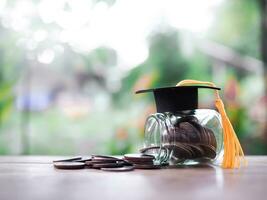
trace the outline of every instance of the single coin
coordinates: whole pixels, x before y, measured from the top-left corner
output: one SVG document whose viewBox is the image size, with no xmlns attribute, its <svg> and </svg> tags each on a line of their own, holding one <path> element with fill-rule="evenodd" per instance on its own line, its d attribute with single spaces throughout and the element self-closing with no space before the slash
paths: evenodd
<svg viewBox="0 0 267 200">
<path fill-rule="evenodd" d="M 145 160 L 126 160 L 127 162 L 133 164 L 148 165 L 153 165 L 154 164 L 153 160 L 143 161 Z"/>
<path fill-rule="evenodd" d="M 205 152 L 203 157 L 212 158 L 212 159 L 216 157 L 216 148 L 211 145 L 200 144 L 199 146 L 205 151 L 203 152 Z"/>
<path fill-rule="evenodd" d="M 57 160 L 52 161 L 54 162 L 68 162 L 77 161 L 82 159 L 82 157 L 74 157 L 72 158 L 65 159 Z"/>
<path fill-rule="evenodd" d="M 81 169 L 85 167 L 85 164 L 84 163 L 76 162 L 55 162 L 54 165 L 55 168 L 60 169 Z"/>
<path fill-rule="evenodd" d="M 197 122 L 193 121 L 189 122 L 194 126 L 197 131 L 198 141 L 199 142 L 203 141 L 202 140 L 202 136 L 203 132 L 202 134 L 203 130 L 203 126 Z"/>
<path fill-rule="evenodd" d="M 118 162 L 116 163 L 108 163 L 94 164 L 93 163 L 92 168 L 96 169 L 105 168 L 112 168 L 123 167 L 124 166 L 122 162 Z"/>
<path fill-rule="evenodd" d="M 104 171 L 117 172 L 121 172 L 130 171 L 134 170 L 134 166 L 122 166 L 124 167 L 109 168 L 102 168 L 100 169 Z"/>
<path fill-rule="evenodd" d="M 210 140 L 210 135 L 206 127 L 203 127 L 203 131 L 205 138 L 206 139 L 202 141 L 205 141 L 205 144 L 209 145 L 211 141 Z"/>
<path fill-rule="evenodd" d="M 122 161 L 124 160 L 119 158 L 113 157 L 108 158 L 100 157 L 94 157 L 93 156 L 92 161 L 107 162 L 111 162 Z"/>
<path fill-rule="evenodd" d="M 149 146 L 151 147 L 146 147 L 139 149 L 139 152 L 147 155 L 154 155 L 152 154 L 156 155 L 155 154 L 160 156 L 160 159 L 158 160 L 165 161 L 167 159 L 168 155 L 168 149 L 163 146 Z"/>
<path fill-rule="evenodd" d="M 159 169 L 163 166 L 159 165 L 145 165 L 141 164 L 143 165 L 139 164 L 135 164 L 133 165 L 135 169 Z"/>
<path fill-rule="evenodd" d="M 119 162 L 123 162 L 123 165 L 126 166 L 132 166 L 132 163 L 126 160 L 121 161 Z"/>
<path fill-rule="evenodd" d="M 122 160 L 123 158 L 123 156 L 118 156 L 104 155 L 92 155 L 92 158 L 95 159 L 109 159 L 118 160 Z"/>
<path fill-rule="evenodd" d="M 216 138 L 213 131 L 209 128 L 206 128 L 206 130 L 209 136 L 210 141 L 209 145 L 210 144 L 216 148 L 217 146 Z"/>
<path fill-rule="evenodd" d="M 116 160 L 102 159 L 94 159 L 90 162 L 97 163 L 95 164 L 100 163 L 115 163 L 119 161 L 124 161 L 122 160 Z"/>
<path fill-rule="evenodd" d="M 85 163 L 87 161 L 91 161 L 93 159 L 91 158 L 82 158 L 81 160 L 77 160 L 76 162 L 80 162 Z"/>
<path fill-rule="evenodd" d="M 187 159 L 191 159 L 195 157 L 196 157 L 196 153 L 192 148 L 191 146 L 187 144 L 182 144 L 184 145 L 184 149 L 185 149 L 187 153 L 188 151 L 188 155 Z"/>
<path fill-rule="evenodd" d="M 125 160 L 130 161 L 134 161 L 132 162 L 137 161 L 145 161 L 143 162 L 148 161 L 152 161 L 156 158 L 152 155 L 142 154 L 125 154 L 124 157 Z"/>
<path fill-rule="evenodd" d="M 186 145 L 190 146 L 194 153 L 193 159 L 194 158 L 200 158 L 204 156 L 205 155 L 205 151 L 199 146 L 195 144 L 188 144 Z"/>
<path fill-rule="evenodd" d="M 146 147 L 139 149 L 139 152 L 143 154 L 150 150 L 157 150 L 161 148 L 160 146 L 149 146 L 151 147 Z"/>
<path fill-rule="evenodd" d="M 185 144 L 183 143 L 176 142 L 174 145 L 167 145 L 169 146 L 169 150 L 172 151 L 172 156 L 176 157 L 174 158 L 185 159 L 189 159 L 193 157 L 194 153 L 191 148 L 187 145 L 185 145 L 186 143 Z"/>
<path fill-rule="evenodd" d="M 170 135 L 169 134 L 170 143 L 174 141 L 177 142 L 181 142 L 186 143 L 190 142 L 189 133 L 188 135 L 187 130 L 184 129 L 179 127 L 175 127 L 175 131 L 174 134 Z"/>
<path fill-rule="evenodd" d="M 118 161 L 114 160 L 110 161 L 96 160 L 90 160 L 92 161 L 87 161 L 85 162 L 86 166 L 91 166 L 95 164 L 101 164 L 112 163 L 110 164 L 115 163 Z"/>
<path fill-rule="evenodd" d="M 198 130 L 190 123 L 188 122 L 182 122 L 179 127 L 184 130 L 185 130 L 189 138 L 190 142 L 194 142 L 195 143 L 200 142 L 200 134 Z"/>
</svg>

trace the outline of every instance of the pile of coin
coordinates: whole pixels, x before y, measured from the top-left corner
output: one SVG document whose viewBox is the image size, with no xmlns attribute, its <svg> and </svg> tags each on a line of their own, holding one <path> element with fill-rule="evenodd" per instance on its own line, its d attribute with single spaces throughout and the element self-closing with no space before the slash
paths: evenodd
<svg viewBox="0 0 267 200">
<path fill-rule="evenodd" d="M 165 143 L 164 147 L 168 149 L 172 152 L 172 158 L 179 160 L 187 159 L 208 158 L 212 159 L 216 157 L 216 149 L 217 147 L 216 138 L 213 131 L 210 129 L 201 125 L 198 121 L 198 119 L 192 116 L 181 118 L 174 124 L 174 129 L 168 129 L 168 134 L 164 137 Z"/>
<path fill-rule="evenodd" d="M 158 165 L 154 164 L 154 161 L 155 157 L 151 155 L 141 154 L 127 154 L 123 156 L 96 155 L 92 155 L 90 158 L 86 158 L 78 157 L 62 160 L 59 160 L 53 161 L 54 165 L 55 168 L 62 169 L 79 169 L 86 168 L 99 169 L 105 171 L 121 172 L 126 171 L 131 171 L 135 169 L 157 169 L 161 168 L 161 165 Z"/>
<path fill-rule="evenodd" d="M 132 164 L 135 168 L 140 169 L 156 169 L 161 168 L 161 165 L 158 165 L 154 164 L 154 161 L 155 157 L 151 155 L 145 154 L 127 154 L 125 155 L 124 156 L 124 161 L 125 159 L 128 163 Z"/>
</svg>

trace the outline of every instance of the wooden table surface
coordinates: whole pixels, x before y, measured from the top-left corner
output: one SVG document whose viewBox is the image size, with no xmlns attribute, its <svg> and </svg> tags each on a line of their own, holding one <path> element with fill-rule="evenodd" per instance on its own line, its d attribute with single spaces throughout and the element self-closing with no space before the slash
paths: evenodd
<svg viewBox="0 0 267 200">
<path fill-rule="evenodd" d="M 175 169 L 147 170 L 137 170 L 129 172 L 106 172 L 92 169 L 72 170 L 59 170 L 54 168 L 51 161 L 58 158 L 54 157 L 41 156 L 19 157 L 2 156 L 0 159 L 0 200 L 6 200 L 21 199 L 19 200 L 38 199 L 56 200 L 83 199 L 89 200 L 100 199 L 136 199 L 134 200 L 143 199 L 211 199 L 215 200 L 222 199 L 240 199 L 244 200 L 249 199 L 267 199 L 267 156 L 247 157 L 249 164 L 247 167 L 236 170 L 224 170 L 219 167 L 213 167 L 209 166 L 205 167 L 190 167 Z"/>
</svg>

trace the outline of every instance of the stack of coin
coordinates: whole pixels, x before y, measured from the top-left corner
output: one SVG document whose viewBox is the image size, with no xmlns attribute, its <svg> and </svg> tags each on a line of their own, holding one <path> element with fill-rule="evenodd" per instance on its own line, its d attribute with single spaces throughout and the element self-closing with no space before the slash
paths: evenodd
<svg viewBox="0 0 267 200">
<path fill-rule="evenodd" d="M 54 167 L 58 169 L 83 169 L 85 167 L 85 163 L 86 161 L 92 159 L 90 158 L 74 157 L 75 158 L 70 158 L 66 159 L 58 160 L 53 161 Z"/>
<path fill-rule="evenodd" d="M 115 168 L 122 167 L 126 164 L 124 160 L 118 157 L 103 155 L 93 155 L 91 160 L 90 161 L 86 161 L 85 163 L 87 167 L 96 169 L 107 168 Z"/>
<path fill-rule="evenodd" d="M 126 171 L 130 171 L 136 169 L 157 169 L 161 166 L 153 164 L 154 156 L 141 154 L 127 154 L 123 156 L 119 156 L 97 155 L 93 155 L 89 158 L 76 157 L 62 160 L 59 160 L 53 161 L 54 165 L 55 168 L 62 169 L 81 169 L 85 167 L 95 169 L 100 169 L 104 171 L 121 172 Z"/>
<path fill-rule="evenodd" d="M 164 147 L 172 151 L 172 155 L 174 158 L 185 159 L 208 158 L 212 159 L 216 157 L 216 149 L 217 145 L 215 136 L 213 131 L 210 129 L 201 125 L 198 121 L 198 119 L 192 116 L 179 119 L 175 125 L 173 130 L 168 132 L 166 140 L 170 142 Z"/>
<path fill-rule="evenodd" d="M 140 169 L 157 169 L 161 167 L 160 165 L 155 165 L 153 161 L 154 161 L 155 157 L 151 155 L 141 154 L 127 154 L 125 155 L 124 156 L 124 160 L 132 164 L 135 168 Z"/>
</svg>

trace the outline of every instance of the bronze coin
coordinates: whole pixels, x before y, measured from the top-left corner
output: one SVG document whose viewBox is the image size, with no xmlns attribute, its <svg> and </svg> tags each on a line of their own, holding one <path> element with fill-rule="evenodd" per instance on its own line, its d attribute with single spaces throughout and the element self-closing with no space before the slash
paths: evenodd
<svg viewBox="0 0 267 200">
<path fill-rule="evenodd" d="M 112 168 L 123 167 L 123 165 L 124 167 L 123 162 L 118 162 L 114 163 L 104 163 L 94 164 L 90 167 L 95 169 L 106 168 Z"/>
<path fill-rule="evenodd" d="M 187 155 L 188 156 L 183 157 L 186 159 L 190 159 L 195 157 L 195 153 L 191 147 L 192 146 L 188 145 L 190 143 L 180 143 L 180 148 L 182 148 L 186 151 Z"/>
<path fill-rule="evenodd" d="M 164 148 L 166 147 L 160 146 L 151 146 L 149 147 L 142 148 L 138 151 L 140 151 L 140 153 L 151 155 L 152 153 L 152 155 L 156 154 L 158 155 L 157 158 L 158 160 L 159 158 L 160 162 L 166 162 L 166 159 L 168 159 L 168 149 Z"/>
<path fill-rule="evenodd" d="M 210 142 L 209 140 L 210 143 L 208 144 L 210 144 L 216 148 L 217 148 L 217 145 L 216 138 L 213 131 L 209 128 L 206 128 L 206 131 L 209 136 Z"/>
<path fill-rule="evenodd" d="M 123 159 L 115 158 L 104 158 L 98 157 L 94 157 L 93 156 L 92 161 L 101 162 L 110 162 L 123 161 Z"/>
<path fill-rule="evenodd" d="M 191 142 L 195 143 L 200 142 L 200 136 L 199 138 L 200 133 L 199 132 L 193 125 L 188 122 L 182 122 L 179 127 L 184 130 L 185 130 L 188 136 L 190 142 L 193 143 Z"/>
<path fill-rule="evenodd" d="M 54 160 L 53 162 L 70 162 L 80 160 L 83 158 L 81 157 L 72 157 L 74 158 L 70 158 L 58 160 Z"/>
<path fill-rule="evenodd" d="M 172 157 L 174 157 L 176 159 L 188 159 L 192 157 L 192 152 L 185 147 L 182 143 L 177 143 L 173 145 L 166 145 L 165 147 L 169 149 L 170 152 L 172 152 Z"/>
<path fill-rule="evenodd" d="M 151 165 L 139 164 L 135 164 L 133 165 L 135 169 L 160 169 L 161 167 L 161 165 Z"/>
<path fill-rule="evenodd" d="M 149 165 L 153 165 L 154 162 L 153 161 L 149 161 L 137 160 L 127 160 L 125 161 L 131 164 L 140 164 Z"/>
<path fill-rule="evenodd" d="M 84 163 L 76 162 L 54 162 L 54 164 L 53 164 L 55 168 L 60 169 L 81 169 L 85 167 L 85 164 Z"/>
<path fill-rule="evenodd" d="M 161 148 L 160 146 L 149 146 L 151 147 L 146 147 L 139 149 L 139 152 L 143 154 L 150 150 L 157 150 Z"/>
<path fill-rule="evenodd" d="M 130 171 L 134 170 L 134 166 L 122 166 L 124 167 L 109 168 L 102 168 L 100 169 L 104 171 L 117 172 L 123 172 Z"/>
<path fill-rule="evenodd" d="M 137 161 L 138 163 L 138 161 L 142 162 L 143 160 L 143 162 L 148 161 L 152 161 L 156 158 L 154 156 L 145 154 L 125 154 L 124 157 L 125 160 L 135 162 L 133 161 Z"/>
<path fill-rule="evenodd" d="M 202 148 L 195 144 L 188 144 L 191 148 L 193 150 L 194 154 L 193 158 L 200 158 L 204 156 L 205 154 L 205 152 Z"/>
<path fill-rule="evenodd" d="M 203 133 L 204 129 L 203 131 L 203 126 L 197 122 L 193 121 L 191 122 L 190 122 L 194 127 L 197 131 L 198 136 L 199 140 L 198 143 L 199 141 L 199 143 L 203 141 Z"/>
<path fill-rule="evenodd" d="M 201 143 L 206 144 L 208 145 L 210 141 L 209 142 L 210 138 L 209 140 L 209 135 L 205 127 L 202 127 L 202 128 Z"/>
<path fill-rule="evenodd" d="M 88 166 L 91 166 L 95 164 L 102 164 L 111 163 L 115 163 L 118 161 L 114 160 L 110 161 L 96 160 L 90 160 L 92 161 L 87 161 L 84 163 Z"/>
<path fill-rule="evenodd" d="M 206 136 L 208 146 L 210 143 L 211 145 L 211 137 L 209 132 L 207 128 L 205 127 L 202 128 L 204 129 Z"/>
<path fill-rule="evenodd" d="M 186 130 L 178 127 L 176 128 L 175 129 L 175 134 L 173 138 L 174 139 L 170 141 L 170 143 L 175 142 L 182 142 L 186 143 L 190 142 L 189 135 L 188 135 Z"/>
<path fill-rule="evenodd" d="M 212 159 L 216 157 L 216 151 L 215 147 L 214 147 L 211 145 L 201 144 L 199 145 L 204 151 L 205 152 L 203 157 L 211 158 Z"/>
<path fill-rule="evenodd" d="M 123 158 L 123 156 L 118 156 L 104 155 L 92 155 L 92 159 L 100 159 L 115 160 L 122 160 Z"/>
<path fill-rule="evenodd" d="M 93 159 L 91 158 L 82 158 L 81 160 L 77 160 L 76 162 L 80 162 L 85 163 L 87 161 L 91 161 Z"/>
</svg>

